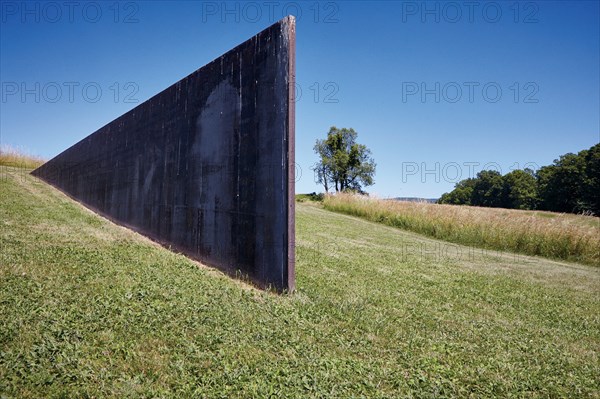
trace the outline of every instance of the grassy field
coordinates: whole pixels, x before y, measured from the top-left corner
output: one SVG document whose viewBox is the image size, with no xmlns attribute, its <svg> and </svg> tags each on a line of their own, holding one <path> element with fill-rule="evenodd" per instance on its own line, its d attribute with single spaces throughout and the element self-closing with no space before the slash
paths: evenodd
<svg viewBox="0 0 600 399">
<path fill-rule="evenodd" d="M 512 251 L 529 255 L 537 255 L 555 259 L 572 261 L 600 267 L 600 217 L 548 212 L 433 204 L 376 199 L 354 195 L 336 195 L 325 198 L 324 203 L 325 209 L 360 217 L 372 221 L 408 230 L 435 238 L 461 244 L 503 251 Z"/>
<path fill-rule="evenodd" d="M 24 151 L 20 149 L 14 148 L 3 144 L 0 148 L 0 166 L 9 166 L 21 168 L 25 168 L 34 169 L 40 166 L 44 163 L 44 160 L 40 157 L 29 155 Z"/>
<path fill-rule="evenodd" d="M 0 169 L 0 398 L 109 397 L 187 397 L 248 398 L 252 397 L 321 398 L 459 397 L 598 398 L 600 367 L 600 268 L 488 251 L 450 244 L 349 216 L 333 213 L 309 202 L 297 205 L 297 293 L 283 296 L 261 291 L 164 249 L 138 235 L 98 217 L 54 189 L 15 168 Z"/>
</svg>

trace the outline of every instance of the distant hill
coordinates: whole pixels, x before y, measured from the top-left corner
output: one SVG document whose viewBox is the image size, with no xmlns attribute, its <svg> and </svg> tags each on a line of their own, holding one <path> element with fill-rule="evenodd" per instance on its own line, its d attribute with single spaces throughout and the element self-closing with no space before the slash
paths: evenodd
<svg viewBox="0 0 600 399">
<path fill-rule="evenodd" d="M 391 198 L 391 200 L 401 201 L 416 202 L 420 202 L 435 203 L 439 200 L 436 198 L 429 198 L 409 197 L 397 197 L 395 198 Z"/>
</svg>

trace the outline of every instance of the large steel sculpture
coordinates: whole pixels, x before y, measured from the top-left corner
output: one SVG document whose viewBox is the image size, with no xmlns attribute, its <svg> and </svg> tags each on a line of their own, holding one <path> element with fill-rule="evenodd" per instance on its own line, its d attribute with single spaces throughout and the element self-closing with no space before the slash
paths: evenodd
<svg viewBox="0 0 600 399">
<path fill-rule="evenodd" d="M 201 261 L 232 274 L 240 273 L 263 287 L 272 287 L 280 291 L 294 289 L 294 148 L 295 22 L 292 16 L 280 21 L 121 116 L 52 159 L 32 173 L 98 213 Z"/>
</svg>

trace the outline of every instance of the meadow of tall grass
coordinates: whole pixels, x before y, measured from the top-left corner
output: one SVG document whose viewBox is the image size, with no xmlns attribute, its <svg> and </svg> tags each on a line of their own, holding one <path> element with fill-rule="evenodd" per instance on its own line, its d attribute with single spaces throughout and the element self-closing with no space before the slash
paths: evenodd
<svg viewBox="0 0 600 399">
<path fill-rule="evenodd" d="M 359 217 L 436 238 L 456 243 L 503 251 L 508 251 L 600 266 L 600 218 L 589 216 L 536 211 L 530 211 L 410 202 L 379 199 L 356 195 L 340 194 L 326 197 L 324 201 L 325 209 Z"/>
<path fill-rule="evenodd" d="M 29 154 L 28 152 L 22 149 L 13 147 L 8 145 L 0 145 L 0 165 L 5 166 L 9 166 L 30 169 L 34 169 L 42 165 L 46 161 L 40 157 Z"/>
</svg>

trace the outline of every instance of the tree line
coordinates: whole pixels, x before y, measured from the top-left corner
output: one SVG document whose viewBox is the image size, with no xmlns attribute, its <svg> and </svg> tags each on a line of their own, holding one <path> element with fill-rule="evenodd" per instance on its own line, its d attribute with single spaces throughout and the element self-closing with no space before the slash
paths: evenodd
<svg viewBox="0 0 600 399">
<path fill-rule="evenodd" d="M 550 165 L 541 167 L 537 172 L 530 169 L 518 170 L 502 175 L 498 172 L 493 170 L 485 170 L 478 173 L 476 177 L 463 180 L 457 183 L 451 192 L 443 194 L 437 202 L 443 204 L 451 204 L 538 210 L 572 213 L 584 213 L 600 215 L 600 143 L 576 154 L 570 153 L 561 156 Z"/>
</svg>

